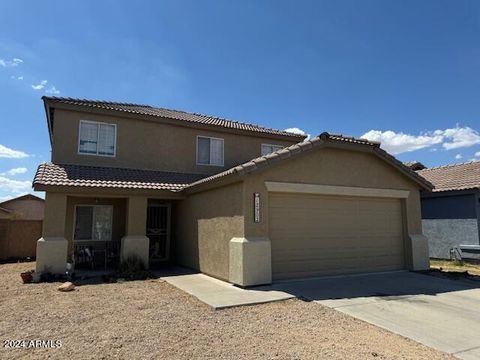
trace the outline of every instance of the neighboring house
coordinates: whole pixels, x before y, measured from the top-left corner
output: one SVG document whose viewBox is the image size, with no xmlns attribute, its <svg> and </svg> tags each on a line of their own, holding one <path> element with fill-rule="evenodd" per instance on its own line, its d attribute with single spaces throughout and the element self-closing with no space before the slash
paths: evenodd
<svg viewBox="0 0 480 360">
<path fill-rule="evenodd" d="M 37 243 L 37 272 L 64 272 L 67 260 L 79 263 L 93 252 L 115 263 L 114 253 L 117 248 L 121 260 L 135 253 L 149 266 L 168 261 L 189 267 L 241 286 L 267 284 L 275 280 L 324 275 L 405 269 L 420 270 L 429 268 L 427 239 L 422 235 L 420 208 L 420 190 L 431 190 L 432 185 L 379 147 L 378 143 L 325 133 L 306 142 L 302 136 L 286 132 L 214 117 L 141 105 L 50 97 L 43 97 L 52 149 L 52 162 L 40 165 L 34 180 L 34 190 L 46 192 L 46 208 L 43 237 Z"/>
<path fill-rule="evenodd" d="M 44 200 L 31 194 L 15 198 L 0 203 L 0 259 L 20 258 L 35 257 L 36 247 L 36 242 L 41 235 L 44 210 Z"/>
<path fill-rule="evenodd" d="M 430 256 L 434 258 L 450 258 L 450 250 L 461 245 L 480 245 L 479 239 L 480 223 L 480 161 L 430 168 L 426 168 L 417 172 L 423 177 L 434 185 L 435 189 L 431 192 L 422 194 L 422 221 L 424 233 L 429 240 Z M 468 254 L 463 254 L 468 257 Z"/>
</svg>

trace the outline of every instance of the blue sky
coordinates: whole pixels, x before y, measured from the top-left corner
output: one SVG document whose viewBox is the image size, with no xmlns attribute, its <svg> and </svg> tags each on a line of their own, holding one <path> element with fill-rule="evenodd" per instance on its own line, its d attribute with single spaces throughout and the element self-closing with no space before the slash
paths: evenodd
<svg viewBox="0 0 480 360">
<path fill-rule="evenodd" d="M 480 159 L 480 1 L 391 1 L 387 0 L 369 1 L 196 1 L 6 1 L 0 4 L 0 200 L 31 191 L 30 184 L 39 163 L 50 159 L 50 148 L 41 96 L 45 94 L 142 103 L 226 117 L 281 129 L 298 128 L 313 136 L 325 131 L 382 140 L 382 146 L 402 160 L 419 160 L 430 166 Z"/>
</svg>

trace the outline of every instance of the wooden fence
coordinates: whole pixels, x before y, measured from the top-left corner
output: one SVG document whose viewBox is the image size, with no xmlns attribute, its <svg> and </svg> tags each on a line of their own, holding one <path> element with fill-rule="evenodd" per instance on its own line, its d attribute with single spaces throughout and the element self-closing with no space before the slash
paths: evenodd
<svg viewBox="0 0 480 360">
<path fill-rule="evenodd" d="M 36 253 L 36 242 L 42 235 L 42 220 L 2 220 L 0 222 L 0 260 L 15 258 L 35 257 Z"/>
</svg>

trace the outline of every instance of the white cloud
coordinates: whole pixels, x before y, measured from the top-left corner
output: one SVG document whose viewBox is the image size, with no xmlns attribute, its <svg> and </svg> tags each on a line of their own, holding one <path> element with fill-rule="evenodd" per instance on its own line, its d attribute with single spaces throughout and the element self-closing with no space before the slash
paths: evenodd
<svg viewBox="0 0 480 360">
<path fill-rule="evenodd" d="M 469 147 L 480 143 L 480 135 L 478 131 L 474 130 L 469 127 L 464 127 L 462 128 L 457 126 L 451 129 L 447 129 L 443 131 L 443 135 L 451 141 L 441 144 L 447 150 L 465 147 Z M 441 131 L 440 129 L 435 132 Z"/>
<path fill-rule="evenodd" d="M 0 58 L 0 66 L 5 67 L 15 67 L 23 63 L 23 60 L 18 58 L 14 58 L 10 60 L 8 60 Z"/>
<path fill-rule="evenodd" d="M 40 90 L 44 88 L 45 88 L 46 84 L 47 86 L 48 81 L 46 80 L 42 80 L 39 84 L 35 85 L 31 84 L 32 89 L 36 90 Z"/>
<path fill-rule="evenodd" d="M 29 181 L 22 181 L 14 180 L 7 178 L 3 176 L 0 176 L 0 190 L 4 190 L 16 193 L 28 190 L 31 186 L 31 182 Z"/>
<path fill-rule="evenodd" d="M 462 159 L 462 155 L 461 154 L 457 154 L 455 157 L 455 159 L 460 160 L 458 159 Z"/>
<path fill-rule="evenodd" d="M 448 150 L 472 146 L 480 143 L 480 134 L 475 130 L 469 127 L 458 127 L 442 130 L 436 130 L 432 132 L 427 132 L 416 135 L 406 134 L 402 132 L 397 133 L 390 130 L 385 131 L 375 130 L 371 130 L 360 137 L 375 141 L 380 141 L 383 149 L 393 154 L 397 154 L 414 151 L 440 144 L 444 149 Z"/>
<path fill-rule="evenodd" d="M 0 144 L 0 158 L 24 158 L 29 156 L 28 154 L 22 151 L 12 149 Z"/>
<path fill-rule="evenodd" d="M 57 95 L 60 94 L 60 91 L 55 88 L 57 87 L 53 86 L 49 86 L 51 87 L 46 90 L 46 93 L 51 94 Z"/>
<path fill-rule="evenodd" d="M 9 175 L 13 176 L 15 175 L 27 173 L 28 169 L 24 167 L 20 167 L 18 168 L 14 168 L 9 170 L 5 173 L 1 174 L 0 175 Z"/>
<path fill-rule="evenodd" d="M 476 157 L 480 157 L 480 150 L 479 152 L 477 152 L 473 155 Z"/>
<path fill-rule="evenodd" d="M 15 197 L 12 195 L 7 195 L 5 196 L 0 196 L 0 203 L 3 202 L 4 202 L 13 198 Z"/>
<path fill-rule="evenodd" d="M 10 78 L 14 80 L 22 80 L 25 78 L 22 76 L 16 76 L 12 75 Z"/>
<path fill-rule="evenodd" d="M 296 127 L 292 127 L 294 128 L 289 128 L 284 130 L 284 131 L 300 135 L 307 136 L 305 140 L 308 140 L 310 138 L 310 134 L 308 134 L 304 131 Z"/>
<path fill-rule="evenodd" d="M 409 152 L 432 146 L 433 145 L 441 143 L 444 138 L 440 135 L 436 135 L 432 136 L 425 134 L 417 136 L 406 134 L 402 132 L 396 133 L 394 131 L 388 130 L 383 132 L 378 130 L 371 130 L 361 136 L 363 138 L 373 141 L 381 142 L 383 149 L 393 154 L 397 154 L 405 152 Z"/>
</svg>

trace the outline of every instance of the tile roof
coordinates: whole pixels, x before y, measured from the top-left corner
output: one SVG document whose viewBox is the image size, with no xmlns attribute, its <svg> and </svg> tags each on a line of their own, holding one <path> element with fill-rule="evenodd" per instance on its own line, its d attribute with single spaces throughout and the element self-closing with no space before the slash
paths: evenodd
<svg viewBox="0 0 480 360">
<path fill-rule="evenodd" d="M 222 127 L 228 129 L 238 130 L 283 136 L 299 140 L 304 140 L 305 136 L 280 130 L 272 129 L 253 124 L 245 123 L 223 118 L 195 113 L 191 113 L 183 111 L 154 107 L 147 105 L 128 103 L 92 100 L 57 97 L 49 97 L 45 96 L 41 98 L 51 106 L 56 103 L 100 109 L 116 111 L 127 113 L 151 116 L 162 118 L 168 118 L 188 122 Z"/>
<path fill-rule="evenodd" d="M 221 178 L 235 174 L 243 175 L 268 166 L 277 161 L 285 159 L 300 153 L 308 151 L 315 147 L 323 144 L 327 141 L 344 143 L 357 144 L 371 147 L 379 155 L 388 161 L 393 164 L 407 175 L 417 182 L 422 184 L 426 189 L 430 189 L 434 186 L 394 157 L 380 148 L 380 143 L 363 139 L 324 132 L 317 137 L 282 149 L 270 154 L 256 158 L 245 163 L 225 171 L 199 180 L 187 186 L 186 189 L 191 188 Z"/>
<path fill-rule="evenodd" d="M 0 207 L 4 206 L 12 202 L 14 202 L 18 200 L 22 200 L 27 199 L 35 200 L 39 201 L 44 202 L 45 200 L 39 197 L 32 194 L 27 194 L 20 196 L 6 200 L 2 202 L 0 202 Z"/>
<path fill-rule="evenodd" d="M 74 165 L 63 165 L 48 163 L 40 164 L 34 179 L 33 185 L 90 187 L 109 188 L 142 189 L 180 191 L 235 174 L 244 175 L 304 152 L 306 152 L 327 142 L 337 142 L 367 146 L 371 147 L 375 153 L 398 168 L 408 176 L 428 189 L 434 186 L 395 158 L 379 148 L 380 144 L 376 142 L 339 135 L 325 133 L 315 138 L 282 149 L 270 154 L 253 159 L 247 162 L 211 176 L 199 174 L 187 174 L 158 171 L 117 168 Z"/>
<path fill-rule="evenodd" d="M 85 187 L 108 188 L 141 189 L 180 191 L 188 184 L 198 180 L 206 175 L 143 170 L 121 168 L 101 167 L 74 165 L 65 165 L 49 163 L 43 163 L 38 168 L 33 183 L 35 185 Z"/>
<path fill-rule="evenodd" d="M 480 188 L 480 161 L 472 161 L 472 162 L 429 168 L 417 172 L 417 173 L 436 186 L 434 192 L 457 190 L 462 190 Z"/>
</svg>

